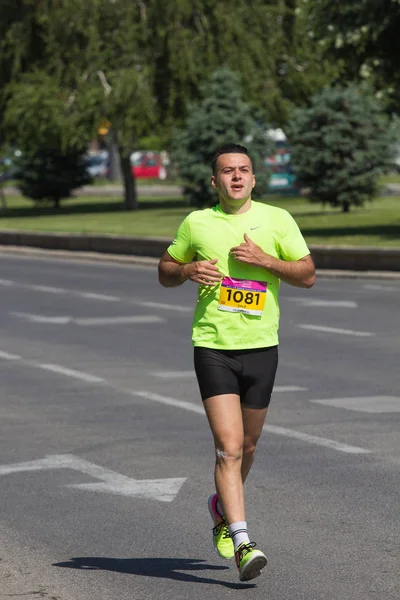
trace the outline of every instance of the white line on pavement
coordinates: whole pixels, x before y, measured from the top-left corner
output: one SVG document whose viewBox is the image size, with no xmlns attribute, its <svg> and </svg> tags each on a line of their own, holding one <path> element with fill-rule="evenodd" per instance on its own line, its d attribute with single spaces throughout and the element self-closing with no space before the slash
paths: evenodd
<svg viewBox="0 0 400 600">
<path fill-rule="evenodd" d="M 264 425 L 263 430 L 275 434 L 300 440 L 309 443 L 333 449 L 342 452 L 352 454 L 367 454 L 371 453 L 369 450 L 362 448 L 337 442 L 333 440 L 306 434 L 295 430 L 271 425 Z M 183 401 L 153 393 L 145 391 L 129 391 L 130 394 L 141 397 L 167 405 L 173 406 L 201 414 L 205 416 L 204 410 L 201 406 L 189 402 Z"/>
<path fill-rule="evenodd" d="M 0 285 L 7 286 L 12 286 L 16 283 L 15 282 L 10 280 L 0 279 Z"/>
<path fill-rule="evenodd" d="M 51 293 L 62 294 L 67 293 L 67 290 L 62 288 L 47 286 L 37 285 L 34 285 L 30 286 L 23 286 L 25 287 L 29 287 L 33 290 L 37 291 L 41 291 Z"/>
<path fill-rule="evenodd" d="M 193 308 L 175 304 L 168 304 L 152 302 L 142 301 L 133 301 L 133 303 L 142 306 L 153 308 L 158 308 L 168 310 L 174 310 L 182 312 L 193 312 Z"/>
<path fill-rule="evenodd" d="M 304 329 L 323 332 L 340 334 L 343 335 L 347 335 L 361 337 L 370 337 L 375 335 L 375 333 L 358 331 L 345 329 L 335 328 L 324 326 L 315 325 L 309 324 L 299 324 L 298 327 Z"/>
<path fill-rule="evenodd" d="M 85 373 L 53 364 L 40 364 L 27 361 L 23 361 L 28 365 L 36 367 L 88 382 L 99 383 L 104 383 L 114 389 L 135 396 L 143 398 L 170 406 L 172 406 L 200 414 L 205 416 L 204 408 L 199 404 L 179 400 L 148 391 L 134 390 L 125 389 L 114 385 L 110 382 L 101 378 Z M 368 454 L 372 451 L 362 448 L 341 443 L 331 439 L 310 435 L 294 430 L 277 426 L 269 425 L 264 425 L 263 429 L 270 433 L 287 437 L 350 454 Z M 0 357 L 11 360 L 14 356 L 16 361 L 21 358 L 4 352 L 0 352 Z M 291 389 L 296 386 L 286 386 Z"/>
<path fill-rule="evenodd" d="M 374 284 L 366 284 L 362 286 L 364 287 L 363 288 L 368 290 L 387 291 L 394 291 L 398 292 L 400 291 L 400 287 L 389 286 Z"/>
<path fill-rule="evenodd" d="M 46 317 L 44 316 L 18 312 L 10 312 L 11 315 L 24 319 L 31 322 L 38 323 L 61 324 L 66 324 L 72 321 L 71 317 L 65 316 Z"/>
<path fill-rule="evenodd" d="M 304 387 L 296 386 L 282 386 L 276 385 L 278 386 L 274 386 L 273 391 L 274 393 L 277 392 L 279 393 L 303 391 L 308 391 L 308 388 Z"/>
<path fill-rule="evenodd" d="M 358 304 L 353 301 L 339 301 L 315 299 L 291 298 L 287 298 L 290 300 L 298 303 L 304 306 L 309 307 L 327 307 L 348 308 L 357 308 Z"/>
<path fill-rule="evenodd" d="M 116 301 L 120 301 L 120 298 L 115 296 L 108 295 L 95 293 L 87 292 L 80 292 L 79 295 L 83 297 L 88 299 L 101 300 L 112 302 Z"/>
<path fill-rule="evenodd" d="M 150 372 L 149 375 L 165 379 L 191 379 L 195 377 L 195 375 L 194 371 L 157 371 L 153 372 Z"/>
<path fill-rule="evenodd" d="M 276 426 L 268 425 L 264 425 L 263 430 L 272 433 L 299 440 L 320 446 L 326 447 L 350 454 L 370 454 L 372 451 L 366 449 L 341 443 L 334 440 L 306 434 L 298 431 Z"/>
<path fill-rule="evenodd" d="M 157 323 L 164 322 L 163 318 L 151 315 L 137 315 L 133 316 L 121 316 L 115 317 L 93 318 L 77 318 L 73 320 L 77 325 L 88 326 L 102 325 L 121 324 L 133 324 L 137 323 L 140 324 Z"/>
<path fill-rule="evenodd" d="M 13 354 L 1 351 L 0 352 L 0 358 L 7 360 L 20 360 L 22 357 L 18 355 Z"/>
<path fill-rule="evenodd" d="M 202 406 L 191 403 L 186 401 L 182 401 L 172 398 L 160 395 L 159 394 L 146 391 L 140 391 L 124 390 L 132 395 L 141 397 L 167 405 L 185 409 L 205 416 L 204 408 Z"/>
<path fill-rule="evenodd" d="M 103 379 L 83 372 L 70 369 L 58 365 L 52 364 L 36 364 L 32 365 L 52 372 L 61 374 L 70 377 L 78 379 L 89 382 L 100 383 L 106 381 Z"/>
</svg>

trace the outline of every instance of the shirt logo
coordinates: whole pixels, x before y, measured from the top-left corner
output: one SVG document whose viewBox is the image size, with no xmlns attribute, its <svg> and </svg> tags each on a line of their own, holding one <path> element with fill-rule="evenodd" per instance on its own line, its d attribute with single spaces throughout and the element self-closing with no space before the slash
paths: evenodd
<svg viewBox="0 0 400 600">
<path fill-rule="evenodd" d="M 251 231 L 257 229 L 261 227 L 260 224 L 259 226 L 251 227 L 250 228 Z"/>
</svg>

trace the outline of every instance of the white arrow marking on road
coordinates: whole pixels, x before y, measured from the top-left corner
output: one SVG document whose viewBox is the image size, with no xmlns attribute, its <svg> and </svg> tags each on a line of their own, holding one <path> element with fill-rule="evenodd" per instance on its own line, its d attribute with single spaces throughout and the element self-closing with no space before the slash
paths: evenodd
<svg viewBox="0 0 400 600">
<path fill-rule="evenodd" d="M 117 495 L 141 498 L 148 498 L 170 503 L 178 493 L 186 478 L 174 478 L 147 480 L 136 480 L 125 476 L 75 456 L 66 454 L 67 455 L 50 455 L 43 459 L 0 466 L 0 476 L 21 472 L 68 468 L 87 474 L 94 478 L 102 480 L 103 483 L 71 484 L 64 486 L 91 491 L 111 493 Z"/>
</svg>

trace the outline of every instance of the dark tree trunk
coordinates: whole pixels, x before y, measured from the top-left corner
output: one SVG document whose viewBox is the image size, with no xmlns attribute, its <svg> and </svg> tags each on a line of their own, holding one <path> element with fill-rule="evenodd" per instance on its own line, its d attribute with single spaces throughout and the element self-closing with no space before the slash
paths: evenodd
<svg viewBox="0 0 400 600">
<path fill-rule="evenodd" d="M 342 205 L 342 211 L 343 213 L 347 213 L 350 212 L 350 202 L 348 201 L 344 201 Z"/>
<path fill-rule="evenodd" d="M 59 197 L 55 197 L 53 198 L 54 204 L 54 208 L 59 209 L 60 205 L 60 199 Z"/>
<path fill-rule="evenodd" d="M 123 179 L 124 187 L 124 202 L 126 210 L 138 210 L 138 204 L 136 184 L 134 176 L 132 170 L 130 158 L 130 153 L 127 153 L 120 149 L 120 165 Z"/>
<path fill-rule="evenodd" d="M 0 183 L 0 194 L 1 208 L 1 212 L 6 211 L 7 207 L 6 198 L 3 187 Z"/>
</svg>

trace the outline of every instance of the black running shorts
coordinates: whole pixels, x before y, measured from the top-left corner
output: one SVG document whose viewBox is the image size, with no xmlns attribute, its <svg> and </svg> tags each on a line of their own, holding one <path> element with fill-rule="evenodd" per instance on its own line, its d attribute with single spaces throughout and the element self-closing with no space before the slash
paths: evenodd
<svg viewBox="0 0 400 600">
<path fill-rule="evenodd" d="M 194 347 L 194 365 L 202 400 L 215 396 L 226 394 L 236 394 L 240 396 L 241 402 L 244 406 L 252 408 L 265 408 L 269 405 L 278 363 L 278 346 L 245 350 L 220 350 L 201 347 Z"/>
</svg>

